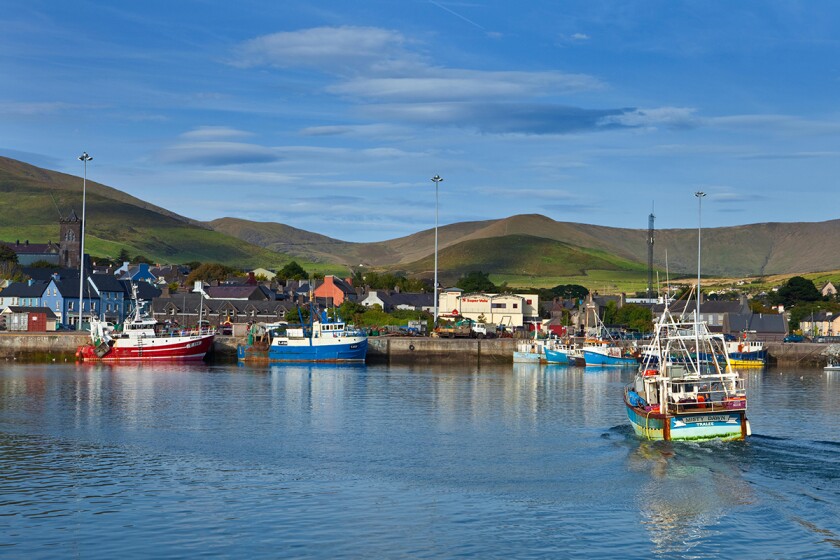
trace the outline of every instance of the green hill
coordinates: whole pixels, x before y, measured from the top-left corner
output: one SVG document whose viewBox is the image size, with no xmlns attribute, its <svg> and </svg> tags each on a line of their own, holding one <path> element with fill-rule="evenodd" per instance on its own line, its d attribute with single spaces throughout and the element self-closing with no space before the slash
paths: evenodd
<svg viewBox="0 0 840 560">
<path fill-rule="evenodd" d="M 195 221 L 142 201 L 115 189 L 88 180 L 86 208 L 86 252 L 92 255 L 116 257 L 124 247 L 131 255 L 142 255 L 161 263 L 179 263 L 191 261 L 217 261 L 244 268 L 260 266 L 274 267 L 281 266 L 290 260 L 289 256 L 246 243 L 239 239 L 213 230 Z M 81 217 L 81 185 L 78 177 L 45 170 L 0 156 L 0 240 L 10 241 L 23 240 L 39 243 L 58 240 L 59 214 L 68 215 L 72 209 Z"/>
<path fill-rule="evenodd" d="M 360 264 L 382 270 L 403 270 L 410 274 L 431 277 L 433 268 L 434 228 L 403 237 L 374 243 L 352 243 L 276 223 L 261 223 L 225 217 L 204 224 L 150 204 L 112 188 L 88 180 L 86 248 L 90 254 L 114 257 L 124 248 L 132 255 L 142 255 L 159 262 L 216 261 L 235 266 L 278 268 L 293 258 L 308 270 L 341 273 Z M 647 231 L 556 221 L 541 215 L 519 215 L 501 219 L 458 223 L 439 227 L 439 275 L 450 281 L 471 270 L 488 272 L 496 282 L 506 281 L 513 285 L 539 285 L 571 282 L 606 285 L 617 279 L 641 289 L 646 283 Z M 818 223 L 763 223 L 703 230 L 703 276 L 731 277 L 814 273 L 840 269 L 840 219 Z M 80 178 L 0 157 L 0 240 L 57 241 L 59 213 L 81 212 Z M 671 277 L 696 274 L 697 229 L 667 229 L 655 231 L 654 264 L 659 271 L 670 270 Z"/>
</svg>

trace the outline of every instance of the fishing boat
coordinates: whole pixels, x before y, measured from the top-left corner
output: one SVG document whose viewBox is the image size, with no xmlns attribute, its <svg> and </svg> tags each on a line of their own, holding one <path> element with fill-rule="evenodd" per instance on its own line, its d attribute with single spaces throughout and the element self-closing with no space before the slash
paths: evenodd
<svg viewBox="0 0 840 560">
<path fill-rule="evenodd" d="M 544 352 L 545 340 L 530 339 L 517 342 L 513 355 L 513 363 L 541 363 L 546 361 L 546 357 Z"/>
<path fill-rule="evenodd" d="M 651 440 L 698 441 L 714 439 L 729 440 L 742 440 L 751 434 L 747 415 L 747 398 L 744 381 L 734 368 L 725 350 L 723 335 L 710 333 L 707 323 L 696 320 L 692 321 L 677 320 L 666 307 L 655 328 L 654 338 L 633 382 L 624 389 L 624 401 L 628 417 L 635 432 L 640 437 Z"/>
<path fill-rule="evenodd" d="M 747 333 L 743 333 L 737 341 L 726 341 L 726 351 L 732 364 L 737 367 L 761 367 L 766 364 L 767 356 L 767 350 L 765 344 L 759 340 L 748 339 Z"/>
<path fill-rule="evenodd" d="M 149 315 L 142 300 L 136 298 L 136 287 L 133 291 L 134 315 L 118 329 L 111 323 L 94 318 L 90 320 L 91 343 L 77 348 L 76 357 L 81 361 L 121 362 L 121 361 L 184 361 L 203 360 L 213 346 L 216 331 L 204 325 L 194 329 L 182 329 L 178 327 L 161 323 Z"/>
<path fill-rule="evenodd" d="M 630 349 L 622 347 L 612 341 L 606 340 L 593 340 L 586 343 L 582 349 L 583 358 L 587 366 L 627 366 L 634 367 L 639 365 L 638 353 L 633 353 Z"/>
<path fill-rule="evenodd" d="M 291 325 L 285 321 L 270 324 L 253 326 L 249 335 L 249 344 L 237 346 L 237 356 L 239 361 L 272 362 L 365 362 L 368 340 L 365 332 L 348 327 L 338 316 L 330 318 L 324 310 L 317 319 L 310 320 L 309 324 Z"/>
<path fill-rule="evenodd" d="M 580 348 L 577 344 L 571 343 L 556 342 L 544 348 L 545 361 L 550 364 L 584 365 L 584 360 L 582 352 Z"/>
<path fill-rule="evenodd" d="M 824 371 L 840 371 L 840 362 L 836 359 L 830 359 L 827 364 L 824 368 Z"/>
</svg>

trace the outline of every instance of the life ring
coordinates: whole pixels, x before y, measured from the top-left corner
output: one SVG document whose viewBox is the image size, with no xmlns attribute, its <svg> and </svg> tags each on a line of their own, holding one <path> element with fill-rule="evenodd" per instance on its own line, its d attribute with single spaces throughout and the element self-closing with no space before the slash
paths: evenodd
<svg viewBox="0 0 840 560">
<path fill-rule="evenodd" d="M 644 371 L 644 375 L 645 377 L 654 376 L 658 374 L 658 371 L 654 369 L 649 369 Z"/>
<path fill-rule="evenodd" d="M 412 351 L 416 350 L 415 349 L 415 346 L 412 344 L 409 345 L 409 350 Z"/>
</svg>

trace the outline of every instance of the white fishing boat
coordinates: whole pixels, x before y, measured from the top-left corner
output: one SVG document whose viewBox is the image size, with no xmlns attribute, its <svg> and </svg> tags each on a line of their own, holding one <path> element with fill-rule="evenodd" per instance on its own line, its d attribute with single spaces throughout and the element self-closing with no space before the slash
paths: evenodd
<svg viewBox="0 0 840 560">
<path fill-rule="evenodd" d="M 633 382 L 624 389 L 624 400 L 628 417 L 637 435 L 650 440 L 705 440 L 714 439 L 731 440 L 744 439 L 750 435 L 750 426 L 746 416 L 747 398 L 744 381 L 733 367 L 725 351 L 725 341 L 722 335 L 711 333 L 706 323 L 698 321 L 681 321 L 672 316 L 667 306 L 655 328 L 654 338 Z"/>
</svg>

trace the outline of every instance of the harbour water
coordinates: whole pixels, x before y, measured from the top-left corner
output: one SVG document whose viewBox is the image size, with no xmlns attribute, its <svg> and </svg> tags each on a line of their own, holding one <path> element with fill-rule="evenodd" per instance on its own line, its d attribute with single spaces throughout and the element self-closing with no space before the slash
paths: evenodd
<svg viewBox="0 0 840 560">
<path fill-rule="evenodd" d="M 622 385 L 632 377 L 632 371 L 523 364 L 487 368 L 198 365 L 194 366 L 3 365 L 0 371 L 0 558 L 182 558 L 186 557 L 275 558 L 820 558 L 840 558 L 840 374 L 816 370 L 771 369 L 747 372 L 753 435 L 747 442 L 678 444 L 641 442 L 633 436 L 621 402 Z"/>
</svg>

